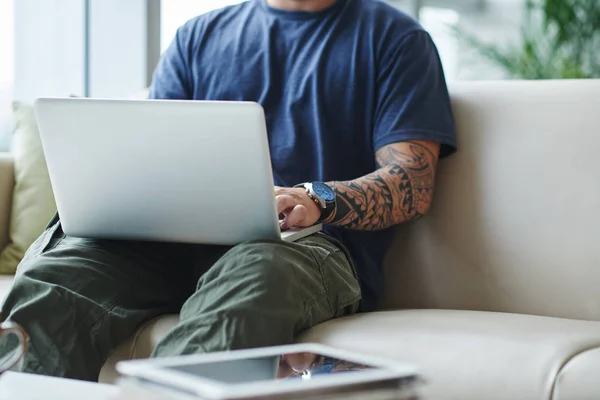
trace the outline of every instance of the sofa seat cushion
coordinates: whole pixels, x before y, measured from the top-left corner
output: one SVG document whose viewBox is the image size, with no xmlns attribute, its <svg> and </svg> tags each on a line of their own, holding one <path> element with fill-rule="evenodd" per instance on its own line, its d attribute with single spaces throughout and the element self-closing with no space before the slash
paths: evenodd
<svg viewBox="0 0 600 400">
<path fill-rule="evenodd" d="M 139 330 L 126 342 L 113 351 L 109 357 L 100 373 L 99 382 L 104 383 L 114 383 L 119 376 L 115 369 L 116 363 L 122 360 L 148 358 L 153 350 L 161 339 L 166 336 L 169 330 L 177 324 L 179 320 L 179 315 L 167 315 L 152 320 L 141 326 Z"/>
<path fill-rule="evenodd" d="M 560 393 L 559 399 L 569 398 L 571 393 L 579 394 L 582 389 L 578 383 L 593 379 L 600 366 L 600 322 L 595 322 L 487 312 L 430 310 L 408 310 L 371 313 L 331 321 L 316 327 L 301 336 L 300 341 L 325 343 L 334 346 L 393 358 L 418 365 L 427 381 L 425 398 L 454 399 L 550 399 L 553 392 Z M 156 344 L 177 321 L 177 316 L 166 316 L 148 323 L 128 342 L 115 351 L 106 363 L 99 380 L 111 383 L 117 377 L 114 367 L 116 362 L 123 359 L 147 357 Z M 583 389 L 590 398 L 600 398 L 600 387 L 591 385 Z"/>
<path fill-rule="evenodd" d="M 582 390 L 592 398 L 600 398 L 600 389 L 598 385 L 581 388 L 576 383 L 582 383 L 596 375 L 600 367 L 600 358 L 597 353 L 600 348 L 600 322 L 596 322 L 488 312 L 436 310 L 409 310 L 374 313 L 328 322 L 317 327 L 303 335 L 302 341 L 318 342 L 349 349 L 385 356 L 412 363 L 419 366 L 427 382 L 425 398 L 448 399 L 551 399 L 554 391 L 561 394 L 560 399 L 575 398 Z M 566 365 L 573 372 L 564 374 L 564 383 L 557 379 Z M 577 356 L 583 358 L 579 363 L 568 362 Z M 584 360 L 582 354 L 596 354 Z"/>
</svg>

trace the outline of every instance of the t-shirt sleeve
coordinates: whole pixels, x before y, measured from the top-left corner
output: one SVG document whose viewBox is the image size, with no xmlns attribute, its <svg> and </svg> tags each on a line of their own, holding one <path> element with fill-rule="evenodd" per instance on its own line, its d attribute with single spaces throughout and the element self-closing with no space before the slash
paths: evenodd
<svg viewBox="0 0 600 400">
<path fill-rule="evenodd" d="M 185 25 L 178 30 L 174 39 L 162 57 L 154 73 L 149 93 L 149 99 L 155 99 L 191 100 L 193 92 L 191 81 L 187 52 L 189 38 L 188 27 Z"/>
<path fill-rule="evenodd" d="M 441 144 L 440 156 L 446 156 L 456 151 L 456 138 L 453 115 L 448 91 L 438 51 L 428 33 L 424 31 L 416 31 L 409 34 L 398 43 L 389 46 L 384 50 L 377 81 L 377 101 L 373 142 L 375 150 L 392 143 L 410 140 L 430 140 Z"/>
</svg>

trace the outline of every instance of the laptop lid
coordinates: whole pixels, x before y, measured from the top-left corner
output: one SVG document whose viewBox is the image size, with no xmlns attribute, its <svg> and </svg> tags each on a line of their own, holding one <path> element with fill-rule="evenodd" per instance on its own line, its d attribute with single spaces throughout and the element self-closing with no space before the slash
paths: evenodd
<svg viewBox="0 0 600 400">
<path fill-rule="evenodd" d="M 260 104 L 246 102 L 179 101 L 165 100 L 113 100 L 66 98 L 43 98 L 36 101 L 35 108 L 49 172 L 64 231 L 68 235 L 79 237 L 168 241 L 230 245 L 258 238 L 281 238 L 273 191 L 273 180 L 264 113 Z"/>
</svg>

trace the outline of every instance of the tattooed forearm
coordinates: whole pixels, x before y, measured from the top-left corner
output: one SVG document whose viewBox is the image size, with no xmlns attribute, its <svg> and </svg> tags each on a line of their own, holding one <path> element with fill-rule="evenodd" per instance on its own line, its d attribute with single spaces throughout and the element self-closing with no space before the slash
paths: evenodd
<svg viewBox="0 0 600 400">
<path fill-rule="evenodd" d="M 406 221 L 417 219 L 427 213 L 432 202 L 434 189 L 435 171 L 439 149 L 439 145 L 433 143 L 420 141 L 410 141 L 388 145 L 378 150 L 376 157 L 379 169 L 373 173 L 355 180 L 344 182 L 328 182 L 337 194 L 336 210 L 326 223 L 351 229 L 368 230 L 381 230 Z"/>
</svg>

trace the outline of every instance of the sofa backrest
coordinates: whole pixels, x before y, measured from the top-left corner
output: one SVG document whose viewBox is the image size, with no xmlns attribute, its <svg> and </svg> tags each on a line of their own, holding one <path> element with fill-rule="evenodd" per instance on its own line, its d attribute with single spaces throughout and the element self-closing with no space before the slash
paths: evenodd
<svg viewBox="0 0 600 400">
<path fill-rule="evenodd" d="M 401 226 L 386 266 L 387 292 L 382 308 L 429 308 L 483 310 L 596 320 L 600 317 L 600 80 L 554 81 L 457 83 L 450 86 L 457 126 L 460 150 L 457 154 L 441 162 L 434 205 L 430 214 L 419 221 Z"/>
</svg>

